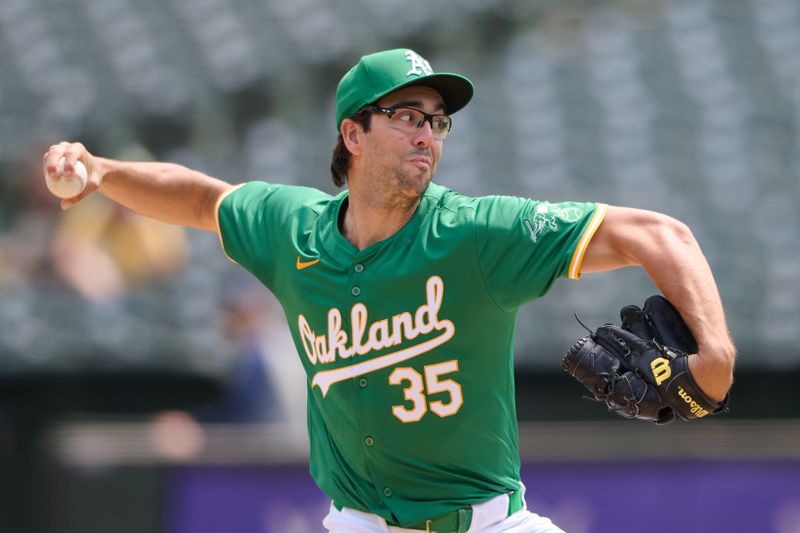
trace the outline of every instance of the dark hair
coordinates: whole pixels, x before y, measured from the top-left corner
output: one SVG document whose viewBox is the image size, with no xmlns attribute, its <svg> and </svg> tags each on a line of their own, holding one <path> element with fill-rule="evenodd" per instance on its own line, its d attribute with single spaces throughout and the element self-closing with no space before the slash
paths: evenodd
<svg viewBox="0 0 800 533">
<path fill-rule="evenodd" d="M 347 176 L 351 154 L 347 148 L 340 132 L 338 136 L 337 142 L 332 154 L 332 158 L 330 167 L 333 183 L 338 187 L 342 187 L 347 180 Z M 362 108 L 350 118 L 360 125 L 365 132 L 369 132 L 372 114 L 369 109 Z"/>
</svg>

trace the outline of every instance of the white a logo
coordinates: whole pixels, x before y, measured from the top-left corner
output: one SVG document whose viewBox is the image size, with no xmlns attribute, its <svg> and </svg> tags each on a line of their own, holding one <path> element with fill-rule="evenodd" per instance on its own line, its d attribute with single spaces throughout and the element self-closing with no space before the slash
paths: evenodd
<svg viewBox="0 0 800 533">
<path fill-rule="evenodd" d="M 429 62 L 411 50 L 405 52 L 405 59 L 411 63 L 411 68 L 407 73 L 407 77 L 413 75 L 421 76 L 422 75 L 429 75 L 433 73 L 433 70 L 430 65 Z"/>
</svg>

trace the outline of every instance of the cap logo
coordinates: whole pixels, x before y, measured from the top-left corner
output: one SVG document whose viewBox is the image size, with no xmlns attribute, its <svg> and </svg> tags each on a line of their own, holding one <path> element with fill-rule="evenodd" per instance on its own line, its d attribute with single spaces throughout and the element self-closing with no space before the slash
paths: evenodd
<svg viewBox="0 0 800 533">
<path fill-rule="evenodd" d="M 405 51 L 405 59 L 412 65 L 406 76 L 408 77 L 414 75 L 419 76 L 432 74 L 433 70 L 430 65 L 429 62 L 411 50 Z"/>
</svg>

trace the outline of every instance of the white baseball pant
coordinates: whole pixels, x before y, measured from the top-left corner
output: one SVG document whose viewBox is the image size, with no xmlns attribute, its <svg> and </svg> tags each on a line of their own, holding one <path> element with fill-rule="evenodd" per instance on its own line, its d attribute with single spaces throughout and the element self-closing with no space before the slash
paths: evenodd
<svg viewBox="0 0 800 533">
<path fill-rule="evenodd" d="M 566 533 L 561 529 L 553 524 L 551 520 L 529 511 L 525 508 L 507 517 L 508 503 L 508 495 L 502 494 L 486 502 L 472 506 L 472 520 L 467 533 Z M 407 529 L 388 525 L 384 519 L 377 515 L 346 508 L 339 510 L 331 504 L 330 511 L 323 521 L 323 526 L 331 533 L 420 533 L 420 530 Z"/>
</svg>

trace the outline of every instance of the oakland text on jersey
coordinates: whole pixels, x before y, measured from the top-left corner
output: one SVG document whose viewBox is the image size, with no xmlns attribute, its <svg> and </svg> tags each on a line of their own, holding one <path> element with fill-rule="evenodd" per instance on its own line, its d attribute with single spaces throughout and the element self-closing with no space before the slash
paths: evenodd
<svg viewBox="0 0 800 533">
<path fill-rule="evenodd" d="M 368 318 L 368 308 L 362 303 L 355 304 L 351 310 L 351 332 L 341 330 L 342 322 L 341 310 L 332 307 L 328 312 L 328 326 L 326 334 L 316 334 L 302 314 L 298 315 L 298 326 L 304 350 L 309 361 L 314 365 L 326 365 L 341 359 L 348 359 L 356 355 L 364 356 L 372 352 L 402 345 L 406 341 L 410 341 L 436 331 L 440 334 L 394 352 L 344 367 L 317 372 L 312 381 L 312 386 L 318 386 L 324 396 L 334 383 L 373 372 L 416 357 L 437 347 L 452 339 L 456 328 L 450 320 L 441 320 L 439 316 L 444 294 L 444 283 L 440 276 L 431 276 L 426 283 L 426 301 L 413 314 L 407 311 L 369 323 Z"/>
</svg>

